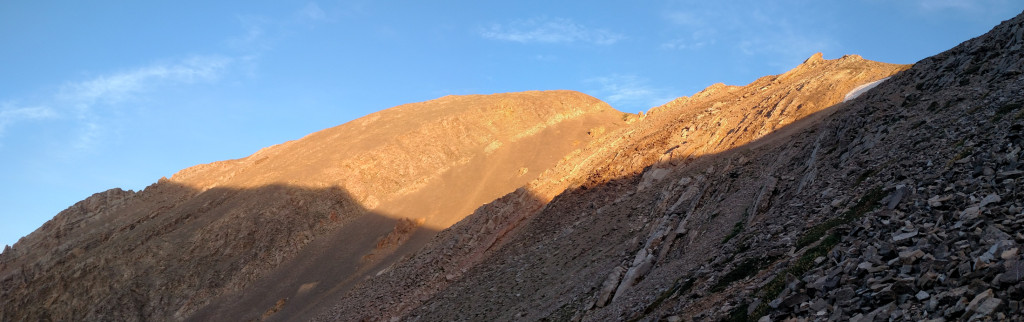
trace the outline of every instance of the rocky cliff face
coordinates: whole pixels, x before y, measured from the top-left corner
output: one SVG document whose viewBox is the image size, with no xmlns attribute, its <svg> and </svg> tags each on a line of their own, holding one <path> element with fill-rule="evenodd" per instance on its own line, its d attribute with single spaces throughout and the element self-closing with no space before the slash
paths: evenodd
<svg viewBox="0 0 1024 322">
<path fill-rule="evenodd" d="M 563 91 L 451 97 L 397 107 L 235 160 L 189 168 L 138 193 L 110 190 L 76 204 L 0 255 L 0 320 L 78 319 L 316 320 L 743 320 L 800 318 L 826 320 L 1016 319 L 1022 314 L 1024 219 L 1020 188 L 1024 117 L 1024 17 L 1016 17 L 983 36 L 909 67 L 868 61 L 853 55 L 827 61 L 817 54 L 786 74 L 764 77 L 743 87 L 717 84 L 639 115 L 625 115 L 584 94 Z"/>
</svg>

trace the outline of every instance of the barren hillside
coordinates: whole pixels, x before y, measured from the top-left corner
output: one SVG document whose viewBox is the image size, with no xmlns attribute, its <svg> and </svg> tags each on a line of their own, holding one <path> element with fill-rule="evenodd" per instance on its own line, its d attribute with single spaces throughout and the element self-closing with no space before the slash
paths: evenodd
<svg viewBox="0 0 1024 322">
<path fill-rule="evenodd" d="M 832 320 L 1020 319 L 1023 292 L 1020 245 L 1024 241 L 1021 196 L 1016 183 L 1022 172 L 1020 128 L 1024 127 L 1022 57 L 1024 18 L 1018 17 L 979 37 L 898 73 L 854 99 L 833 106 L 858 85 L 884 77 L 905 67 L 867 63 L 853 56 L 821 62 L 817 56 L 787 74 L 764 78 L 744 87 L 717 86 L 652 111 L 644 121 L 622 131 L 621 139 L 555 169 L 531 184 L 484 207 L 439 236 L 415 256 L 396 265 L 392 271 L 359 286 L 324 319 L 479 320 L 745 320 L 798 318 Z"/>
<path fill-rule="evenodd" d="M 451 225 L 481 205 L 526 184 L 574 150 L 625 125 L 623 114 L 594 98 L 576 92 L 552 91 L 492 95 L 450 96 L 431 101 L 394 107 L 298 140 L 266 148 L 246 158 L 188 168 L 137 193 L 116 189 L 90 197 L 65 211 L 0 255 L 2 320 L 75 319 L 183 319 L 203 307 L 202 316 L 258 317 L 280 299 L 306 295 L 306 302 L 343 291 L 346 281 L 359 281 L 401 255 L 416 250 L 438 230 Z M 297 314 L 307 309 L 293 303 L 279 314 Z"/>
<path fill-rule="evenodd" d="M 624 114 L 581 92 L 557 91 L 458 96 L 399 106 L 260 151 L 248 157 L 188 168 L 139 192 L 111 189 L 75 204 L 0 255 L 0 320 L 184 320 L 495 321 L 521 320 L 596 321 L 785 320 L 1020 320 L 1024 312 L 1024 206 L 1020 187 L 1024 141 L 1024 16 L 1017 16 L 984 35 L 910 66 L 874 62 L 852 54 L 827 61 L 818 53 L 785 74 L 766 76 L 744 86 L 715 85 L 637 115 Z"/>
<path fill-rule="evenodd" d="M 684 97 L 652 110 L 639 121 L 574 154 L 530 184 L 477 210 L 473 215 L 438 235 L 426 248 L 380 276 L 356 287 L 325 319 L 348 320 L 420 317 L 425 320 L 504 320 L 554 318 L 560 309 L 584 312 L 596 303 L 600 286 L 609 272 L 625 273 L 632 265 L 614 268 L 634 255 L 654 229 L 677 224 L 693 205 L 676 202 L 682 193 L 693 199 L 705 193 L 699 187 L 722 187 L 708 177 L 714 172 L 686 181 L 686 185 L 665 185 L 679 168 L 730 172 L 731 164 L 711 165 L 727 159 L 718 155 L 767 144 L 784 144 L 795 129 L 807 127 L 832 111 L 825 109 L 840 102 L 846 93 L 857 87 L 889 76 L 908 67 L 874 62 L 853 56 L 824 61 L 818 53 L 786 74 L 765 77 L 745 86 L 714 85 L 690 97 Z M 701 227 L 701 234 L 726 234 L 740 214 L 731 213 L 728 203 L 712 211 L 729 213 Z M 714 256 L 717 244 L 701 241 L 692 257 Z M 670 254 L 653 248 L 654 263 Z M 661 219 L 662 212 L 673 212 L 672 219 Z M 690 263 L 693 258 L 669 260 Z M 626 285 L 619 293 L 628 294 Z"/>
</svg>

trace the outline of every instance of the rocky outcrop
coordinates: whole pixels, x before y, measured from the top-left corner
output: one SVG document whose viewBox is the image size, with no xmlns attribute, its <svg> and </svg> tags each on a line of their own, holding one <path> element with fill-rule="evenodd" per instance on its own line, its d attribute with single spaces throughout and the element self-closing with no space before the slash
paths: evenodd
<svg viewBox="0 0 1024 322">
<path fill-rule="evenodd" d="M 1022 212 L 1022 195 L 1016 183 L 1021 172 L 1019 128 L 1024 127 L 1024 111 L 1021 107 L 1024 84 L 1019 71 L 1024 65 L 1020 34 L 1024 27 L 1024 18 L 1020 17 L 1005 22 L 983 36 L 921 62 L 871 93 L 847 114 L 822 127 L 828 133 L 844 133 L 846 138 L 822 147 L 836 149 L 839 158 L 827 158 L 839 168 L 821 174 L 831 182 L 828 196 L 799 196 L 805 202 L 825 208 L 852 203 L 856 195 L 841 184 L 845 180 L 876 190 L 865 192 L 866 200 L 846 211 L 862 212 L 829 229 L 816 247 L 822 250 L 802 274 L 788 277 L 778 296 L 761 296 L 768 309 L 748 307 L 753 319 L 765 314 L 775 318 L 794 316 L 844 320 L 1015 319 L 1022 313 L 1019 300 L 1024 293 L 1019 277 Z M 824 231 L 831 219 L 825 214 L 815 216 L 825 221 L 802 229 Z"/>
</svg>

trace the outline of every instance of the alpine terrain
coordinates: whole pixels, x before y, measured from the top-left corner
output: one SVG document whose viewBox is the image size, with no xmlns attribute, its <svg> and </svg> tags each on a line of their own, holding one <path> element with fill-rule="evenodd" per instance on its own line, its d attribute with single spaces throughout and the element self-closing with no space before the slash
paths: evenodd
<svg viewBox="0 0 1024 322">
<path fill-rule="evenodd" d="M 555 320 L 559 321 L 822 320 L 1024 320 L 1024 185 L 1024 97 L 1024 16 L 1017 16 L 984 35 L 912 65 L 886 64 L 851 55 L 829 60 L 817 53 L 786 73 L 764 77 L 744 86 L 715 85 L 636 115 L 619 112 L 595 98 L 574 91 L 547 91 L 447 97 L 394 107 L 299 139 L 263 149 L 249 157 L 190 167 L 137 192 L 111 189 L 76 203 L 0 254 L 0 320 L 175 320 L 462 321 Z"/>
</svg>

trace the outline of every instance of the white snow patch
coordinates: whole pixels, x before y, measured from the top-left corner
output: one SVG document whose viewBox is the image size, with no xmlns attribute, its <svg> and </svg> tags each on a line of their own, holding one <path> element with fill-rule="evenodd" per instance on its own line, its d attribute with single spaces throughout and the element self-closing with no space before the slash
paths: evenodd
<svg viewBox="0 0 1024 322">
<path fill-rule="evenodd" d="M 890 77 L 887 77 L 882 79 L 869 83 L 861 85 L 855 88 L 848 93 L 845 97 L 843 101 L 844 102 L 851 100 L 859 96 L 865 92 L 873 88 Z"/>
</svg>

